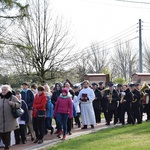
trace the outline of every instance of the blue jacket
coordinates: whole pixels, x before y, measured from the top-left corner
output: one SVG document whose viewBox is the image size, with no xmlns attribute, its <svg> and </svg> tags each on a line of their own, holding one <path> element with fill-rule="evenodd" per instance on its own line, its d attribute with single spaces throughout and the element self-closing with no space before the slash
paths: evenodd
<svg viewBox="0 0 150 150">
<path fill-rule="evenodd" d="M 24 111 L 24 114 L 21 116 L 21 120 L 25 121 L 26 123 L 27 124 L 29 120 L 28 107 L 25 101 L 23 100 L 21 100 L 21 107 Z"/>
<path fill-rule="evenodd" d="M 34 95 L 31 90 L 27 90 L 26 93 L 23 89 L 21 92 L 22 99 L 26 102 L 26 103 L 28 107 L 28 110 L 32 110 L 32 107 L 34 99 Z"/>
<path fill-rule="evenodd" d="M 54 112 L 53 107 L 53 105 L 51 101 L 50 96 L 47 96 L 48 102 L 47 100 L 46 109 L 46 118 L 52 118 L 53 116 L 53 110 Z"/>
</svg>

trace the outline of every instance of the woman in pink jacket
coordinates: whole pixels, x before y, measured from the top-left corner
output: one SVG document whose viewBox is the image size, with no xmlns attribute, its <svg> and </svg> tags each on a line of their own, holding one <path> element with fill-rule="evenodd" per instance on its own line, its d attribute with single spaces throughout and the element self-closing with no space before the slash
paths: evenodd
<svg viewBox="0 0 150 150">
<path fill-rule="evenodd" d="M 58 98 L 56 102 L 55 108 L 54 111 L 54 117 L 56 117 L 56 120 L 58 124 L 58 129 L 59 131 L 57 137 L 60 138 L 60 136 L 62 133 L 62 127 L 63 129 L 63 136 L 62 140 L 65 140 L 66 139 L 67 125 L 67 121 L 68 117 L 71 118 L 72 118 L 73 111 L 73 107 L 71 98 L 68 95 L 68 89 L 64 88 L 63 90 L 62 88 L 62 93 Z"/>
</svg>

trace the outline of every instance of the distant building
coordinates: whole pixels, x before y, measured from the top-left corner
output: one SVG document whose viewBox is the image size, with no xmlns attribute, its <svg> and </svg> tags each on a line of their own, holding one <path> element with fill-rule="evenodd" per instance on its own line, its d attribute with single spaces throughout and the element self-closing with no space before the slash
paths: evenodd
<svg viewBox="0 0 150 150">
<path fill-rule="evenodd" d="M 150 84 L 150 73 L 134 73 L 132 76 L 132 82 L 134 83 L 138 83 L 143 84 L 143 82 L 148 82 L 146 83 Z"/>
<path fill-rule="evenodd" d="M 107 85 L 110 81 L 110 79 L 109 74 L 102 74 L 104 73 L 99 74 L 95 73 L 96 74 L 85 74 L 84 76 L 84 80 L 89 80 L 90 84 L 94 82 L 98 84 L 99 82 L 103 82 L 104 85 Z"/>
</svg>

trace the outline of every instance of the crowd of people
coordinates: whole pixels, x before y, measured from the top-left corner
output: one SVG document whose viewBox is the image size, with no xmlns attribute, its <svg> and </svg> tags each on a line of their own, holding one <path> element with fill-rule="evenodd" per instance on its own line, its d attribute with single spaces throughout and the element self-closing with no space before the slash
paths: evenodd
<svg viewBox="0 0 150 150">
<path fill-rule="evenodd" d="M 27 82 L 23 82 L 21 90 L 13 91 L 8 84 L 1 85 L 0 100 L 0 137 L 3 142 L 5 146 L 4 150 L 9 149 L 10 143 L 10 135 L 11 131 L 14 131 L 16 145 L 21 143 L 26 144 L 27 140 L 27 134 L 31 134 L 31 141 L 39 144 L 43 143 L 43 137 L 50 132 L 50 134 L 57 133 L 57 137 L 65 140 L 67 134 L 72 135 L 71 130 L 73 127 L 74 121 L 78 128 L 85 129 L 89 127 L 94 128 L 97 123 L 101 123 L 101 113 L 103 113 L 107 125 L 109 126 L 112 120 L 114 125 L 120 123 L 123 125 L 127 124 L 131 124 L 135 125 L 136 123 L 141 124 L 144 111 L 147 115 L 147 120 L 150 120 L 150 103 L 149 99 L 150 95 L 150 88 L 148 84 L 142 88 L 140 84 L 135 84 L 125 85 L 117 84 L 115 87 L 113 83 L 109 83 L 105 88 L 103 82 L 95 83 L 90 84 L 88 80 L 84 80 L 80 87 L 76 86 L 71 86 L 70 82 L 65 82 L 63 86 L 61 83 L 56 83 L 51 89 L 47 84 L 43 86 L 38 86 L 32 83 L 31 88 Z M 21 107 L 24 111 L 24 114 L 16 119 L 12 116 L 11 111 L 12 106 L 17 108 Z M 54 128 L 52 123 L 53 117 L 55 121 L 56 127 Z M 125 122 L 125 115 L 127 112 L 127 122 Z"/>
</svg>

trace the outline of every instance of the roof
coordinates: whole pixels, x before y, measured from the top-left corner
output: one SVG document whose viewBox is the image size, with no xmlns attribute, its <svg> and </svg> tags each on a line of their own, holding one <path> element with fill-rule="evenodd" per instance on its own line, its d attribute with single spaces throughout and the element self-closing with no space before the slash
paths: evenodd
<svg viewBox="0 0 150 150">
<path fill-rule="evenodd" d="M 96 74 L 84 74 L 87 76 L 103 76 L 107 74 L 100 73 L 102 74 L 98 74 L 94 73 Z"/>
<path fill-rule="evenodd" d="M 132 76 L 134 75 L 145 76 L 150 76 L 150 73 L 134 73 Z"/>
</svg>

